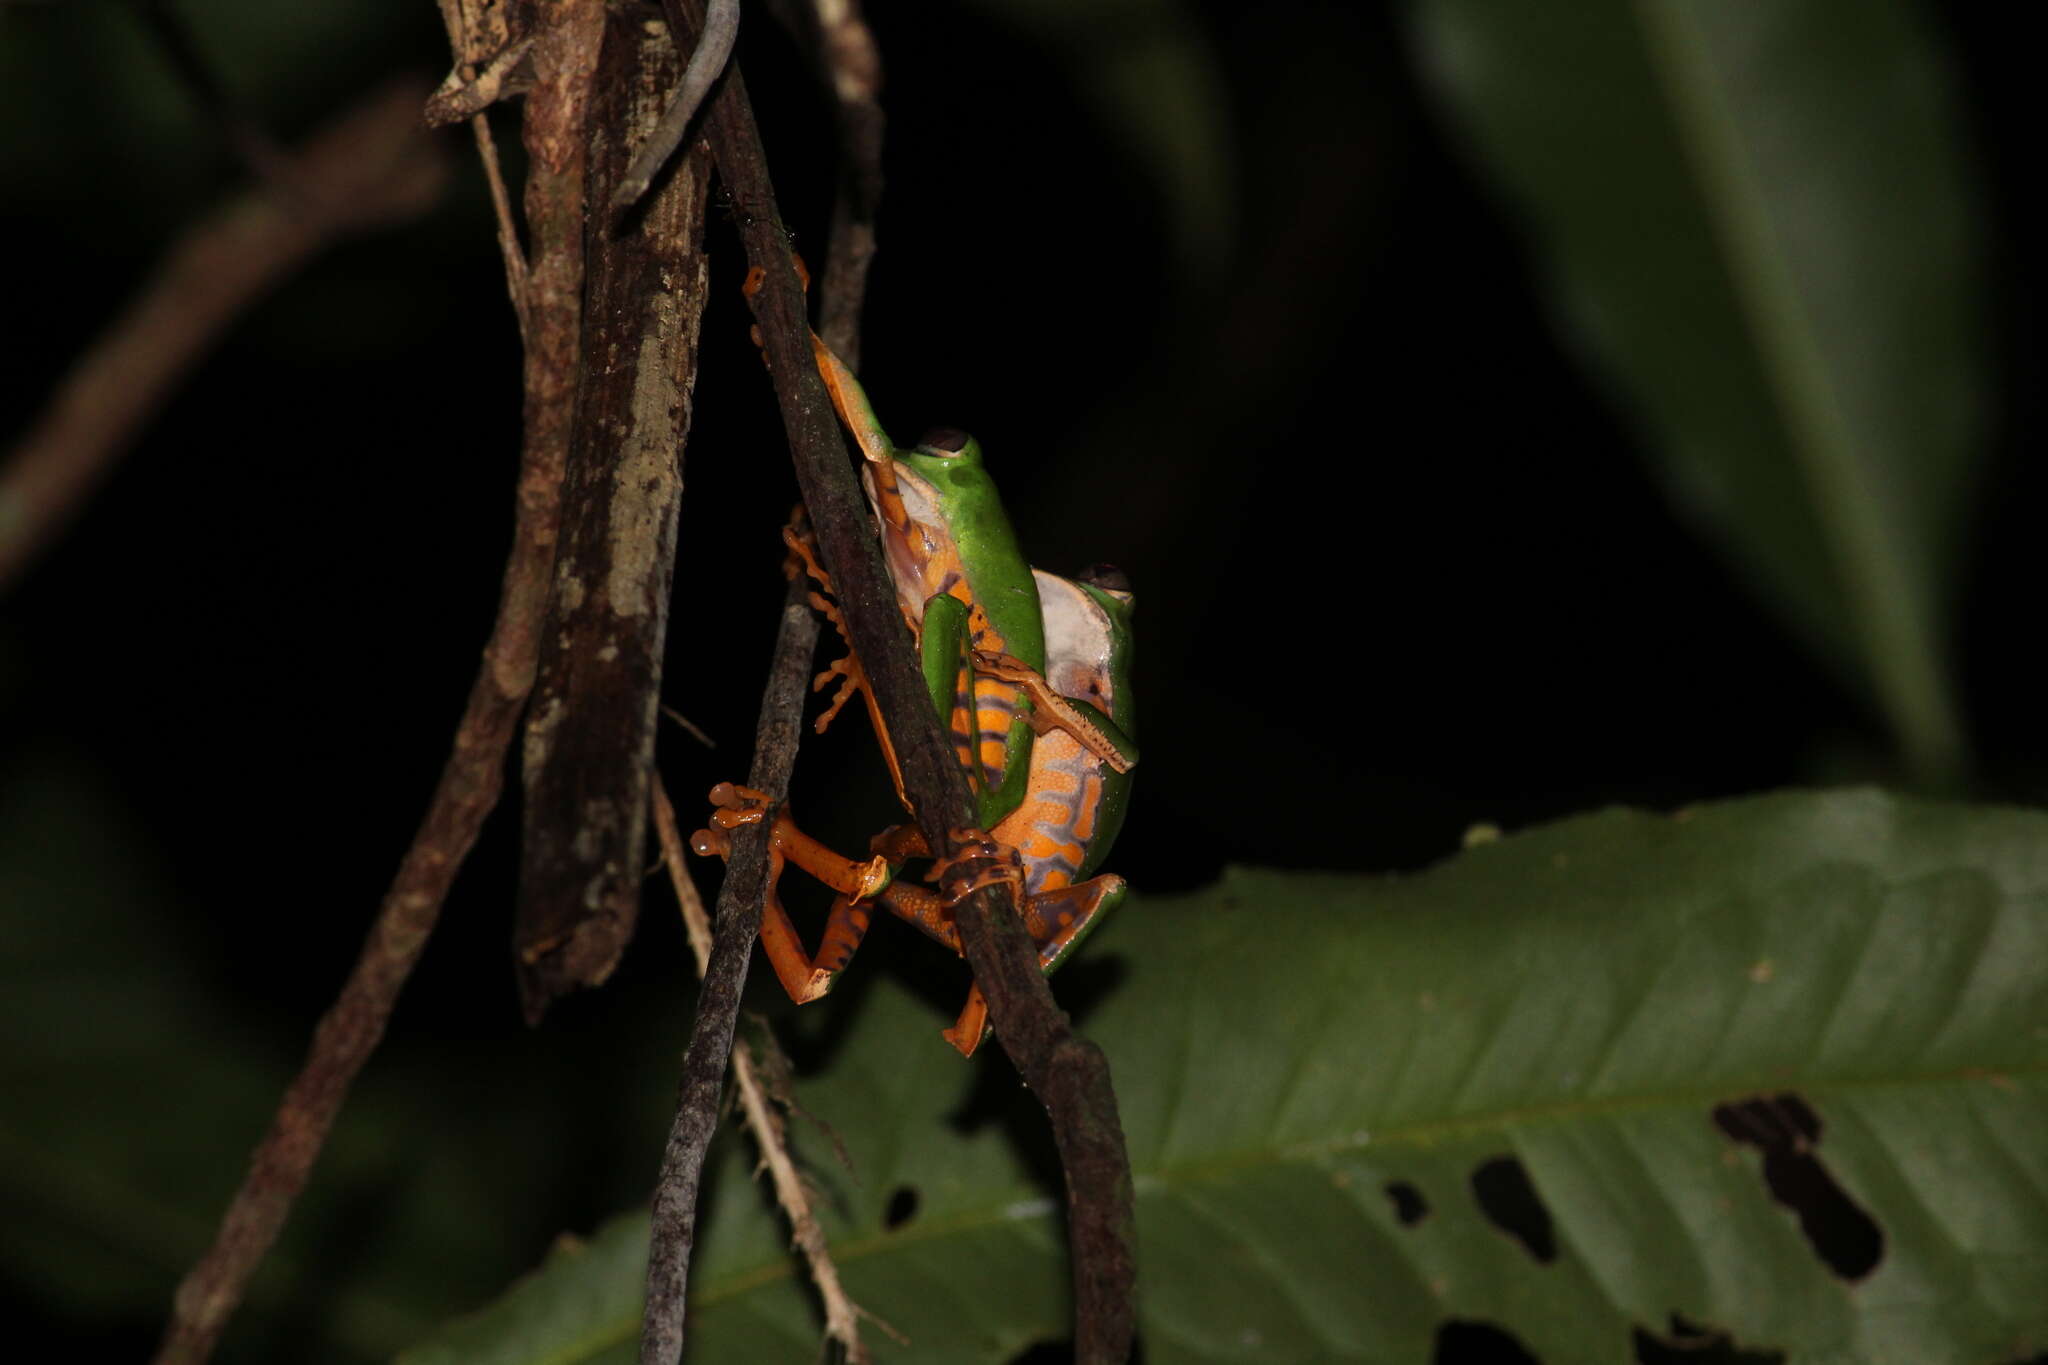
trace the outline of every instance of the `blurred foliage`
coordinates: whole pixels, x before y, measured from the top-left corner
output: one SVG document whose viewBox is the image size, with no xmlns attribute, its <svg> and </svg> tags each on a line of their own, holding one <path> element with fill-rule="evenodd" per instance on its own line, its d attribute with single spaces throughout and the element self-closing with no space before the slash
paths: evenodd
<svg viewBox="0 0 2048 1365">
<path fill-rule="evenodd" d="M 1433 864 L 1478 820 L 1513 829 L 1624 801 L 1663 808 L 1848 776 L 2038 802 L 2048 790 L 2048 729 L 2027 630 L 2043 569 L 2026 196 L 2035 158 L 2008 21 L 1910 3 L 1586 6 L 873 3 L 891 125 L 863 378 L 890 425 L 971 424 L 991 452 L 1029 554 L 1053 570 L 1114 558 L 1139 587 L 1146 763 L 1113 868 L 1143 893 L 1056 984 L 1111 1052 L 1141 1180 L 1148 1360 L 1459 1357 L 1490 1321 L 1555 1362 L 1718 1329 L 1746 1350 L 1924 1360 L 2038 1353 L 2042 1172 L 2014 1117 L 2040 1128 L 2040 829 L 2029 815 L 1864 796 L 1758 798 L 1669 819 L 1609 813 L 1510 838 L 1413 879 L 1219 872 L 1228 861 L 1365 873 Z M 0 1261 L 22 1320 L 99 1355 L 144 1352 L 346 967 L 443 757 L 498 587 L 518 421 L 516 344 L 480 178 L 457 129 L 465 177 L 440 215 L 320 261 L 246 318 L 0 615 L 0 926 L 6 935 Z M 525 1032 L 509 976 L 510 821 L 499 821 L 466 869 L 431 952 L 220 1359 L 355 1362 L 551 1334 L 582 1343 L 630 1334 L 639 1225 L 628 1214 L 654 1174 L 689 1014 L 679 930 L 653 908 L 616 980 Z M 851 1175 L 806 1139 L 857 1297 L 914 1335 L 903 1357 L 1005 1360 L 1064 1331 L 1052 1165 L 1033 1106 L 999 1058 L 962 1067 L 931 1035 L 960 992 L 959 967 L 908 933 L 877 932 L 834 999 L 797 1015 L 766 991 L 811 1107 L 854 1151 Z M 0 401 L 14 432 L 177 233 L 241 175 L 123 2 L 0 9 L 0 184 L 21 350 Z M 713 289 L 693 421 L 668 697 L 723 746 L 663 739 L 678 804 L 741 768 L 779 584 L 774 531 L 793 494 L 736 289 Z M 235 100 L 284 141 L 397 70 L 446 68 L 437 12 L 423 0 L 312 10 L 181 0 Z M 813 1315 L 738 1143 L 723 1149 L 708 1217 L 701 1351 L 811 1359 Z M 1846 1293 L 1757 1176 L 1773 1160 L 1709 1121 L 1713 1104 L 1796 1087 L 1820 1118 L 1819 1162 L 1884 1232 L 1878 1267 Z M 786 39 L 750 10 L 742 51 L 798 245 L 816 251 L 833 180 L 827 108 Z M 842 724 L 799 764 L 805 822 L 847 847 L 890 818 L 888 787 L 857 724 Z M 1488 1161 L 1511 1156 L 1549 1216 L 1555 1258 L 1536 1260 L 1471 1189 Z M 740 278 L 730 232 L 713 220 L 714 280 Z"/>
<path fill-rule="evenodd" d="M 1727 540 L 1790 623 L 1880 698 L 1918 779 L 1953 784 L 1966 757 L 1947 637 L 1964 529 L 1986 448 L 1981 215 L 1968 185 L 1954 84 L 1912 4 L 1812 3 L 1760 7 L 1674 1 L 1578 4 L 1567 12 L 1432 0 L 1419 6 L 1421 49 L 1487 161 L 1536 227 L 1559 307 L 1588 355 L 1632 404 L 1682 506 Z"/>
</svg>

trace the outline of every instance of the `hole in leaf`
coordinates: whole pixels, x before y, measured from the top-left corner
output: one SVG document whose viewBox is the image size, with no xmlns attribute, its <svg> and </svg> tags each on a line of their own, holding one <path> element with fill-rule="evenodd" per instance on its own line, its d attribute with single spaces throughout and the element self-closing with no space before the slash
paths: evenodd
<svg viewBox="0 0 2048 1365">
<path fill-rule="evenodd" d="M 1670 1318 L 1671 1331 L 1668 1338 L 1660 1338 L 1639 1327 L 1632 1329 L 1634 1351 L 1633 1358 L 1639 1365 L 1783 1365 L 1785 1353 L 1774 1351 L 1748 1351 L 1738 1348 L 1729 1334 L 1692 1323 L 1674 1312 Z"/>
<path fill-rule="evenodd" d="M 1386 1184 L 1384 1190 L 1393 1205 L 1397 1220 L 1403 1227 L 1412 1227 L 1424 1219 L 1430 1211 L 1426 1199 L 1414 1184 L 1404 1181 L 1394 1181 Z"/>
<path fill-rule="evenodd" d="M 1540 1359 L 1529 1351 L 1511 1333 L 1489 1323 L 1467 1320 L 1450 1320 L 1439 1326 L 1431 1359 L 1433 1365 L 1541 1365 Z"/>
<path fill-rule="evenodd" d="M 1540 1263 L 1551 1263 L 1557 1256 L 1553 1222 L 1520 1162 L 1514 1157 L 1499 1157 L 1482 1163 L 1470 1178 L 1474 1194 L 1487 1219 L 1522 1245 Z"/>
<path fill-rule="evenodd" d="M 1732 1141 L 1757 1148 L 1762 1154 L 1764 1180 L 1773 1199 L 1796 1215 L 1802 1232 L 1823 1262 L 1839 1277 L 1853 1281 L 1866 1277 L 1882 1260 L 1884 1236 L 1876 1222 L 1838 1185 L 1816 1154 L 1823 1126 L 1816 1112 L 1798 1095 L 1787 1093 L 1715 1106 L 1711 1115 L 1716 1126 Z"/>
<path fill-rule="evenodd" d="M 896 1188 L 890 1195 L 884 1211 L 883 1220 L 885 1229 L 893 1231 L 908 1222 L 916 1213 L 919 1203 L 919 1195 L 914 1186 L 904 1185 Z"/>
</svg>

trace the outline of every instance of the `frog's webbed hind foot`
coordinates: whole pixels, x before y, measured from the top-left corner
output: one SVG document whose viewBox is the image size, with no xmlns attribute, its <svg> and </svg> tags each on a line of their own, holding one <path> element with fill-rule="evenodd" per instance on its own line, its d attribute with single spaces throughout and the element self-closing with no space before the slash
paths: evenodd
<svg viewBox="0 0 2048 1365">
<path fill-rule="evenodd" d="M 868 901 L 888 889 L 896 872 L 887 859 L 877 854 L 866 859 L 846 859 L 801 830 L 785 805 L 776 811 L 770 827 L 771 849 L 837 893 Z M 730 783 L 719 783 L 708 796 L 714 808 L 709 828 L 695 832 L 690 840 L 693 850 L 704 856 L 726 856 L 729 850 L 729 830 L 764 820 L 773 804 L 764 793 Z"/>
<path fill-rule="evenodd" d="M 1040 969 L 1049 975 L 1124 899 L 1128 888 L 1122 877 L 1106 874 L 1078 883 L 1039 892 L 1023 899 L 1023 920 L 1037 947 Z M 978 984 L 973 987 L 954 1025 L 942 1032 L 946 1040 L 965 1056 L 971 1056 L 990 1033 L 987 1001 Z"/>
</svg>

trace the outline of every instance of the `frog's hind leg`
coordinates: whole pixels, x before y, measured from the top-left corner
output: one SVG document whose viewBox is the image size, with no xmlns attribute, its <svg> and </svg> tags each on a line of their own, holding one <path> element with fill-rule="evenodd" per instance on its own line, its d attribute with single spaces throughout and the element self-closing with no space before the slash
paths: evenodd
<svg viewBox="0 0 2048 1365">
<path fill-rule="evenodd" d="M 824 967 L 805 953 L 794 925 L 776 892 L 775 883 L 779 877 L 783 861 L 779 854 L 770 852 L 770 877 L 763 904 L 759 940 L 780 984 L 795 1004 L 804 1004 L 820 998 L 830 990 L 838 971 Z"/>
<path fill-rule="evenodd" d="M 762 915 L 758 938 L 778 981 L 793 1002 L 804 1004 L 821 997 L 830 990 L 835 974 L 818 966 L 803 950 L 797 931 L 778 895 L 778 883 L 787 861 L 771 842 L 763 894 Z M 695 833 L 691 844 L 700 855 L 728 857 L 730 849 L 729 833 L 716 827 Z"/>
<path fill-rule="evenodd" d="M 868 931 L 872 918 L 872 903 L 842 894 L 835 898 L 828 916 L 823 937 L 813 961 L 818 969 L 829 974 L 832 982 L 843 972 Z"/>
<path fill-rule="evenodd" d="M 977 650 L 973 656 L 976 673 L 1013 684 L 1032 700 L 1035 709 L 1025 715 L 1033 730 L 1041 735 L 1056 731 L 1070 735 L 1085 749 L 1118 773 L 1127 773 L 1138 763 L 1136 746 L 1110 720 L 1093 707 L 1056 693 L 1041 673 L 1012 656 Z"/>
<path fill-rule="evenodd" d="M 896 881 L 877 897 L 877 902 L 898 917 L 957 954 L 964 953 L 951 904 L 938 893 L 928 888 Z"/>
<path fill-rule="evenodd" d="M 1022 920 L 1038 946 L 1040 969 L 1048 974 L 1060 966 L 1079 944 L 1124 898 L 1128 887 L 1123 878 L 1105 874 L 1080 883 L 1040 892 L 1026 898 Z M 972 1056 L 990 1032 L 987 1002 L 978 984 L 970 988 L 969 996 L 953 1026 L 943 1031 L 942 1036 L 964 1056 Z"/>
<path fill-rule="evenodd" d="M 944 1039 L 965 1057 L 971 1057 L 992 1030 L 988 1020 L 988 1006 L 979 986 L 971 987 L 968 998 L 954 1024 L 941 1032 Z"/>
<path fill-rule="evenodd" d="M 1049 974 L 1059 967 L 1083 941 L 1124 900 L 1128 885 L 1120 875 L 1104 874 L 1076 884 L 1040 892 L 1027 898 L 1023 916 L 1026 928 L 1038 946 L 1041 970 Z"/>
<path fill-rule="evenodd" d="M 864 861 L 843 858 L 799 829 L 785 809 L 777 811 L 770 827 L 770 872 L 764 897 L 760 940 L 780 983 L 795 1002 L 804 1004 L 826 994 L 864 936 L 871 913 L 865 904 L 890 885 L 895 869 L 879 854 Z M 839 894 L 828 920 L 824 940 L 815 958 L 805 953 L 800 937 L 775 891 L 785 864 L 792 862 Z M 708 828 L 692 834 L 691 847 L 703 856 L 728 856 L 731 829 L 765 819 L 770 803 L 764 794 L 723 782 L 710 793 L 715 809 Z"/>
</svg>

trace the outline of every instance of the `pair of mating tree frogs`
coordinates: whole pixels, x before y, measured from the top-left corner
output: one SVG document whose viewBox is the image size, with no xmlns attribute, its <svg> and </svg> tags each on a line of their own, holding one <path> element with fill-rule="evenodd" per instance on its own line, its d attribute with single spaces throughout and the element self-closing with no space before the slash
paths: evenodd
<svg viewBox="0 0 2048 1365">
<path fill-rule="evenodd" d="M 878 903 L 958 953 L 962 949 L 952 903 L 991 879 L 1012 881 L 1043 971 L 1055 969 L 1126 895 L 1122 877 L 1095 874 L 1123 822 L 1136 750 L 1132 743 L 1130 592 L 1121 574 L 1102 565 L 1066 579 L 1026 564 L 975 440 L 961 432 L 937 431 L 909 450 L 891 443 L 855 378 L 815 336 L 813 352 L 837 411 L 864 456 L 863 479 L 902 612 L 915 637 L 932 706 L 952 735 L 977 802 L 981 829 L 960 832 L 978 873 L 941 878 L 943 892 L 897 879 L 907 859 L 933 856 L 913 823 L 877 835 L 869 860 L 846 859 L 804 834 L 784 810 L 772 823 L 769 885 L 759 937 L 778 979 L 792 999 L 802 1004 L 825 995 L 860 943 Z M 817 954 L 807 954 L 774 888 L 785 862 L 793 862 L 837 892 Z M 711 826 L 691 838 L 698 854 L 724 856 L 730 829 L 762 819 L 770 803 L 758 792 L 722 783 L 713 790 Z M 855 691 L 863 694 L 905 810 L 909 809 L 889 732 L 852 652 L 817 679 L 820 687 L 839 676 L 842 687 L 817 726 L 821 731 Z M 987 1007 L 977 986 L 945 1038 L 969 1056 L 987 1033 Z M 800 523 L 784 534 L 792 549 L 827 593 L 831 586 Z M 812 602 L 839 624 L 830 600 L 814 593 Z"/>
</svg>

